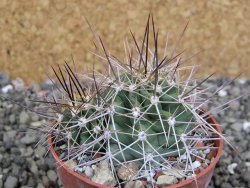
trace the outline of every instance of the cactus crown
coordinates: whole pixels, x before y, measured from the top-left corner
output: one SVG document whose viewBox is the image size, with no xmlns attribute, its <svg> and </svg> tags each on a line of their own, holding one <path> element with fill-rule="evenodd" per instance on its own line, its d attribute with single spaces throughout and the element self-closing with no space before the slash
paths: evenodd
<svg viewBox="0 0 250 188">
<path fill-rule="evenodd" d="M 175 55 L 178 43 L 172 53 L 160 59 L 158 52 L 158 34 L 155 30 L 153 19 L 152 26 L 153 49 L 149 49 L 150 23 L 150 16 L 147 23 L 141 49 L 132 32 L 135 50 L 131 50 L 127 43 L 124 51 L 128 54 L 127 63 L 123 63 L 108 54 L 100 38 L 96 37 L 105 56 L 99 56 L 110 65 L 106 76 L 93 72 L 92 76 L 85 78 L 85 84 L 81 83 L 79 76 L 66 63 L 65 67 L 66 77 L 59 66 L 59 73 L 54 71 L 65 92 L 64 99 L 54 99 L 53 106 L 58 116 L 55 124 L 51 130 L 55 143 L 63 140 L 68 144 L 66 161 L 74 160 L 85 154 L 89 155 L 89 160 L 78 165 L 78 168 L 95 164 L 105 159 L 109 161 L 113 175 L 117 180 L 117 185 L 121 185 L 127 180 L 121 180 L 117 175 L 117 168 L 132 162 L 138 163 L 139 168 L 132 178 L 133 180 L 143 178 L 154 184 L 153 178 L 156 172 L 163 169 L 180 169 L 185 173 L 195 174 L 192 165 L 191 157 L 195 155 L 193 152 L 196 145 L 201 140 L 207 140 L 215 134 L 220 137 L 215 129 L 206 122 L 207 114 L 201 110 L 202 105 L 210 100 L 202 98 L 205 91 L 198 88 L 203 82 L 197 83 L 192 77 L 196 66 L 182 66 L 187 59 L 180 58 L 180 54 Z M 182 78 L 182 72 L 190 72 L 186 79 Z M 175 156 L 175 161 L 169 160 Z M 186 27 L 180 37 L 181 39 Z M 182 161 L 185 155 L 185 162 Z"/>
</svg>

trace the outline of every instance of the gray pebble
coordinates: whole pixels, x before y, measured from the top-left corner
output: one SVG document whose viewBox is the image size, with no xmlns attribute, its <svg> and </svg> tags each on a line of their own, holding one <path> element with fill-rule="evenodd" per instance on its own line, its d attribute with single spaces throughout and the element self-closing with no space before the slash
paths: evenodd
<svg viewBox="0 0 250 188">
<path fill-rule="evenodd" d="M 57 175 L 54 170 L 49 170 L 47 173 L 48 178 L 52 181 L 55 182 L 57 179 Z"/>
<path fill-rule="evenodd" d="M 30 157 L 33 153 L 33 149 L 29 146 L 23 151 L 23 153 L 24 151 L 23 156 L 28 157 Z"/>
<path fill-rule="evenodd" d="M 248 161 L 250 161 L 250 151 L 246 151 L 243 155 L 244 155 L 244 158 Z"/>
<path fill-rule="evenodd" d="M 236 122 L 236 123 L 233 124 L 229 127 L 234 131 L 241 131 L 242 127 L 241 124 L 240 124 Z"/>
<path fill-rule="evenodd" d="M 22 111 L 19 116 L 19 122 L 22 124 L 27 124 L 27 122 L 28 122 L 30 118 L 28 113 L 26 111 Z"/>
<path fill-rule="evenodd" d="M 38 157 L 44 157 L 44 156 L 46 152 L 46 148 L 40 145 L 39 144 L 35 150 L 35 155 Z"/>
<path fill-rule="evenodd" d="M 36 161 L 32 161 L 30 169 L 33 174 L 37 174 L 38 172 L 38 168 L 36 163 L 34 162 Z"/>
<path fill-rule="evenodd" d="M 30 132 L 27 132 L 25 136 L 20 139 L 20 141 L 22 144 L 29 145 L 37 142 L 37 138 L 34 132 L 28 131 Z"/>
<path fill-rule="evenodd" d="M 221 185 L 221 188 L 233 188 L 231 184 L 227 182 L 223 182 Z"/>
<path fill-rule="evenodd" d="M 248 183 L 249 186 L 250 184 L 250 171 L 247 171 L 243 173 L 243 180 Z"/>
<path fill-rule="evenodd" d="M 171 185 L 177 183 L 178 181 L 176 177 L 167 175 L 162 175 L 158 177 L 157 180 L 156 184 L 160 186 L 169 185 Z"/>
<path fill-rule="evenodd" d="M 42 176 L 42 183 L 45 185 L 47 185 L 50 180 L 49 179 L 47 176 Z"/>
<path fill-rule="evenodd" d="M 45 188 L 43 184 L 42 183 L 38 183 L 37 187 L 35 188 Z"/>
<path fill-rule="evenodd" d="M 16 188 L 18 184 L 18 179 L 17 178 L 12 176 L 8 176 L 4 184 L 4 187 L 7 188 Z"/>
<path fill-rule="evenodd" d="M 239 109 L 240 105 L 241 104 L 237 101 L 232 101 L 229 105 L 232 110 L 237 111 Z"/>
<path fill-rule="evenodd" d="M 19 174 L 21 169 L 21 167 L 14 163 L 12 163 L 12 175 L 16 177 L 17 177 L 21 174 Z"/>
<path fill-rule="evenodd" d="M 10 77 L 2 72 L 0 72 L 0 87 L 2 87 L 10 83 Z"/>
<path fill-rule="evenodd" d="M 15 114 L 11 114 L 9 117 L 9 121 L 11 125 L 14 124 L 15 124 L 16 120 L 16 115 Z"/>
<path fill-rule="evenodd" d="M 136 181 L 131 181 L 127 183 L 126 182 L 125 188 L 144 188 L 144 186 L 142 182 L 138 180 Z"/>
<path fill-rule="evenodd" d="M 89 178 L 92 178 L 94 175 L 94 171 L 91 167 L 87 166 L 85 169 L 85 173 L 84 171 L 85 175 Z"/>
</svg>

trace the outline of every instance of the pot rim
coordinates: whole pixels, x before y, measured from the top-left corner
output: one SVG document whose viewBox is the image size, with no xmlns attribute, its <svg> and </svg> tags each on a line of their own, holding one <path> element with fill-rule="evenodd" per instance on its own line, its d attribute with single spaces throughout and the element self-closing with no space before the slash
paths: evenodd
<svg viewBox="0 0 250 188">
<path fill-rule="evenodd" d="M 52 145 L 52 138 L 50 133 L 48 136 L 48 145 L 51 146 L 49 149 L 57 163 L 59 164 L 59 168 L 64 168 L 67 172 L 85 182 L 91 185 L 98 187 L 106 188 L 110 188 L 113 186 L 108 186 L 101 184 L 95 182 L 91 180 L 83 175 L 81 175 L 69 168 L 68 167 L 59 157 L 54 149 L 54 148 Z M 170 188 L 175 188 L 186 185 L 207 174 L 207 173 L 215 168 L 215 166 L 218 162 L 222 153 L 223 147 L 223 139 L 218 139 L 218 147 L 217 151 L 216 156 L 212 162 L 201 172 L 196 175 L 195 178 L 192 178 L 187 180 L 183 180 L 176 184 L 174 184 L 166 187 Z M 220 134 L 222 133 L 220 125 L 218 123 L 214 117 L 214 116 L 209 113 L 208 116 L 209 116 L 208 121 L 209 119 L 212 123 L 214 127 Z"/>
</svg>

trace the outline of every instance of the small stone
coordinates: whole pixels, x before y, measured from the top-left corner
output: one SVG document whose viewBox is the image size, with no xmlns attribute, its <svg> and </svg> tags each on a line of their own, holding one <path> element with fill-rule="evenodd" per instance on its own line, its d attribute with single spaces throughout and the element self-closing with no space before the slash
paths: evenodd
<svg viewBox="0 0 250 188">
<path fill-rule="evenodd" d="M 206 159 L 205 160 L 205 164 L 209 165 L 211 162 L 210 160 Z"/>
<path fill-rule="evenodd" d="M 47 176 L 43 176 L 42 179 L 42 183 L 45 185 L 47 185 L 50 180 L 49 179 Z"/>
<path fill-rule="evenodd" d="M 16 122 L 16 115 L 15 114 L 11 114 L 9 117 L 9 121 L 11 125 L 15 124 Z"/>
<path fill-rule="evenodd" d="M 247 151 L 243 154 L 245 159 L 249 161 L 250 161 L 250 151 Z"/>
<path fill-rule="evenodd" d="M 177 183 L 178 181 L 176 177 L 167 175 L 162 175 L 158 177 L 157 180 L 156 184 L 160 186 L 169 185 L 171 185 Z"/>
<path fill-rule="evenodd" d="M 46 152 L 46 151 L 45 147 L 44 147 L 40 145 L 38 145 L 34 152 L 35 152 L 36 157 L 40 158 L 43 157 L 44 157 L 44 156 Z"/>
<path fill-rule="evenodd" d="M 22 111 L 19 116 L 19 120 L 21 124 L 26 124 L 29 120 L 29 116 L 27 112 L 23 111 Z"/>
<path fill-rule="evenodd" d="M 85 170 L 86 166 L 80 167 L 76 166 L 74 170 L 79 173 L 83 173 Z"/>
<path fill-rule="evenodd" d="M 248 172 L 244 172 L 243 176 L 243 180 L 249 184 L 250 184 L 250 177 L 249 179 L 250 175 L 250 171 L 246 171 Z"/>
<path fill-rule="evenodd" d="M 6 133 L 8 137 L 12 139 L 15 138 L 15 137 L 17 133 L 17 131 L 15 130 L 11 130 Z"/>
<path fill-rule="evenodd" d="M 250 162 L 245 162 L 245 165 L 248 167 L 250 167 Z"/>
<path fill-rule="evenodd" d="M 33 149 L 30 147 L 28 147 L 24 150 L 23 155 L 23 156 L 28 157 L 30 157 L 33 153 Z"/>
<path fill-rule="evenodd" d="M 49 179 L 50 180 L 54 182 L 56 182 L 57 178 L 57 174 L 54 172 L 56 171 L 50 170 L 47 172 L 47 175 Z"/>
<path fill-rule="evenodd" d="M 38 183 L 37 187 L 35 188 L 45 188 L 43 184 L 42 183 Z"/>
<path fill-rule="evenodd" d="M 94 171 L 91 167 L 87 166 L 85 169 L 85 173 L 84 171 L 85 175 L 89 178 L 92 178 L 94 175 Z"/>
<path fill-rule="evenodd" d="M 242 85 L 243 85 L 248 81 L 245 79 L 239 79 L 238 82 Z"/>
<path fill-rule="evenodd" d="M 93 181 L 104 185 L 113 186 L 116 184 L 115 178 L 113 176 L 109 166 L 109 162 L 106 160 L 102 161 L 101 161 L 99 165 L 97 166 L 99 167 L 96 167 L 94 175 L 91 179 Z"/>
<path fill-rule="evenodd" d="M 144 186 L 142 182 L 143 181 L 137 180 L 135 181 L 131 181 L 127 183 L 126 184 L 124 188 L 144 188 Z"/>
<path fill-rule="evenodd" d="M 250 122 L 244 122 L 243 125 L 243 130 L 247 132 L 248 133 L 250 133 Z"/>
<path fill-rule="evenodd" d="M 185 177 L 185 172 L 184 174 L 182 170 L 174 169 L 169 169 L 167 170 L 162 172 L 163 174 L 176 177 L 176 178 L 181 179 L 184 177 Z"/>
<path fill-rule="evenodd" d="M 187 156 L 188 155 L 184 154 L 180 156 L 180 160 L 182 161 L 186 161 L 187 160 Z"/>
<path fill-rule="evenodd" d="M 20 91 L 24 89 L 24 85 L 25 85 L 23 80 L 20 78 L 16 78 L 18 79 L 12 80 L 12 84 L 14 85 L 15 90 Z"/>
<path fill-rule="evenodd" d="M 17 178 L 12 176 L 8 176 L 4 184 L 4 187 L 7 188 L 16 188 L 18 184 L 18 179 Z"/>
<path fill-rule="evenodd" d="M 20 141 L 22 144 L 29 145 L 35 143 L 37 140 L 37 136 L 36 138 L 35 133 L 31 132 L 27 132 L 25 136 L 20 139 Z"/>
<path fill-rule="evenodd" d="M 232 96 L 236 97 L 240 95 L 240 91 L 241 92 L 239 87 L 234 87 L 229 90 L 229 91 Z"/>
<path fill-rule="evenodd" d="M 73 170 L 75 170 L 75 169 L 77 166 L 77 162 L 74 160 L 69 160 L 71 161 L 67 161 L 65 164 L 67 167 Z"/>
<path fill-rule="evenodd" d="M 218 94 L 220 97 L 224 97 L 227 96 L 227 91 L 223 89 L 219 91 Z"/>
<path fill-rule="evenodd" d="M 232 110 L 237 111 L 239 109 L 240 105 L 241 104 L 237 101 L 232 101 L 229 105 Z"/>
<path fill-rule="evenodd" d="M 211 150 L 212 149 L 208 148 L 203 151 L 205 155 L 206 154 L 209 154 Z"/>
<path fill-rule="evenodd" d="M 230 174 L 234 174 L 235 173 L 234 170 L 237 166 L 239 164 L 235 163 L 233 163 L 227 166 L 227 170 L 228 170 Z"/>
<path fill-rule="evenodd" d="M 14 89 L 12 85 L 10 84 L 7 85 L 3 87 L 2 86 L 1 92 L 5 94 L 8 93 L 8 92 L 13 90 Z"/>
<path fill-rule="evenodd" d="M 18 177 L 20 174 L 19 175 L 21 167 L 17 165 L 14 163 L 13 162 L 11 168 L 12 166 L 11 170 L 13 170 L 11 172 L 13 176 Z"/>
<path fill-rule="evenodd" d="M 195 169 L 200 167 L 201 165 L 202 164 L 198 161 L 194 161 L 192 164 L 192 167 Z"/>
<path fill-rule="evenodd" d="M 231 184 L 227 182 L 223 182 L 221 185 L 221 188 L 232 188 L 232 185 Z"/>
<path fill-rule="evenodd" d="M 38 169 L 37 165 L 33 160 L 30 168 L 30 170 L 33 174 L 37 174 L 38 173 Z"/>
<path fill-rule="evenodd" d="M 50 169 L 54 169 L 55 168 L 55 164 L 53 159 L 51 158 L 45 158 L 45 163 L 48 167 Z"/>
<path fill-rule="evenodd" d="M 128 162 L 130 163 L 126 163 L 121 166 L 117 171 L 117 174 L 119 178 L 125 181 L 127 181 L 133 178 L 137 173 L 139 169 L 139 167 L 137 163 L 133 162 Z"/>
<path fill-rule="evenodd" d="M 30 126 L 31 124 L 31 126 L 36 128 L 44 126 L 43 125 L 43 121 L 33 121 L 35 122 L 31 122 Z"/>
<path fill-rule="evenodd" d="M 2 87 L 9 84 L 10 83 L 10 79 L 9 76 L 2 72 L 0 72 L 0 79 L 1 83 L 0 81 L 0 87 Z"/>
</svg>

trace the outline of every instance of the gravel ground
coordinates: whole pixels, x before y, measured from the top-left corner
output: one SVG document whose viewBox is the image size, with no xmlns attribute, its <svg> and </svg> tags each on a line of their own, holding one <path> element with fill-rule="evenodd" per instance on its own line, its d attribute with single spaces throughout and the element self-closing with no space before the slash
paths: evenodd
<svg viewBox="0 0 250 188">
<path fill-rule="evenodd" d="M 30 112 L 18 105 L 0 99 L 0 188 L 15 188 L 19 187 L 23 188 L 34 187 L 38 188 L 49 187 L 62 187 L 55 172 L 54 161 L 49 153 L 45 158 L 47 149 L 40 145 L 35 147 L 39 139 L 38 134 L 31 129 L 31 127 L 41 127 L 45 120 L 34 113 Z M 216 117 L 221 124 L 224 132 L 227 136 L 228 141 L 237 148 L 238 153 L 230 148 L 228 144 L 225 147 L 220 161 L 216 169 L 209 188 L 229 188 L 234 187 L 241 188 L 250 187 L 250 97 L 248 96 L 235 101 L 228 105 L 230 108 L 217 114 Z M 11 80 L 4 74 L 0 72 L 0 95 L 9 98 L 29 107 L 35 110 L 38 108 L 28 100 L 42 94 L 45 91 L 50 91 L 51 87 L 50 83 L 45 83 L 33 86 L 27 89 L 23 89 L 23 85 L 21 80 Z M 233 81 L 231 85 L 221 90 L 210 105 L 212 107 L 244 94 L 250 91 L 250 81 L 244 80 Z M 203 86 L 215 86 L 215 89 L 230 80 L 223 78 L 210 80 Z"/>
</svg>

